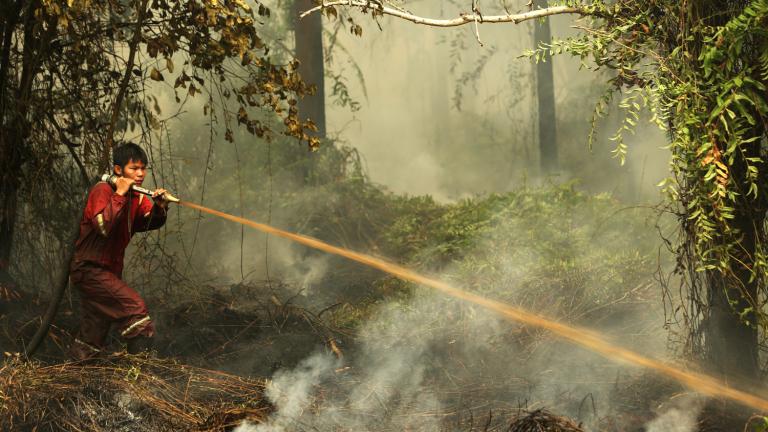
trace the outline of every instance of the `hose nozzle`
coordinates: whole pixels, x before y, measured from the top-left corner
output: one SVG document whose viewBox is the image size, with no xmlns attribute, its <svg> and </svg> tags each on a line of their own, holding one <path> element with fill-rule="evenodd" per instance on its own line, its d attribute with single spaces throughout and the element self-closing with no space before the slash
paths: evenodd
<svg viewBox="0 0 768 432">
<path fill-rule="evenodd" d="M 118 176 L 111 174 L 105 174 L 101 176 L 100 180 L 108 183 L 115 186 Z M 153 191 L 134 184 L 131 187 L 132 190 L 145 195 L 152 197 Z M 177 203 L 181 200 L 167 192 L 163 194 L 163 196 L 165 201 Z"/>
<path fill-rule="evenodd" d="M 166 201 L 175 203 L 179 203 L 180 201 L 180 199 L 172 195 L 168 192 L 165 192 L 162 196 L 165 198 L 162 198 Z"/>
</svg>

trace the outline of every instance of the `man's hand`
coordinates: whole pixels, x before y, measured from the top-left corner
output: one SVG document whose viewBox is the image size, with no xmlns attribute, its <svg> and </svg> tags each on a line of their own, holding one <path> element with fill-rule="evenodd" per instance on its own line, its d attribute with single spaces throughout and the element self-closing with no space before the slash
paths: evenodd
<svg viewBox="0 0 768 432">
<path fill-rule="evenodd" d="M 135 182 L 135 180 L 125 177 L 118 177 L 115 182 L 116 188 L 116 192 L 118 195 L 125 196 L 131 188 L 131 187 Z"/>
<path fill-rule="evenodd" d="M 165 195 L 167 192 L 167 190 L 163 188 L 159 188 L 152 192 L 152 197 L 156 205 L 164 209 L 166 209 L 168 205 L 168 201 L 165 199 Z"/>
</svg>

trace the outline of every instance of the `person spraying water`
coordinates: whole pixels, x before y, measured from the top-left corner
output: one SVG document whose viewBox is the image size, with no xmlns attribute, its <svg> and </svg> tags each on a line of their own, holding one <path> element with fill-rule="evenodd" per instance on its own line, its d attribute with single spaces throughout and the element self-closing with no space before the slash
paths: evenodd
<svg viewBox="0 0 768 432">
<path fill-rule="evenodd" d="M 166 223 L 168 202 L 179 201 L 162 188 L 150 191 L 141 187 L 146 175 L 147 156 L 141 147 L 133 143 L 125 143 L 115 148 L 113 154 L 113 174 L 104 176 L 90 191 L 80 224 L 80 229 L 70 270 L 70 280 L 80 293 L 81 301 L 81 319 L 79 329 L 70 349 L 71 356 L 77 360 L 85 360 L 96 356 L 103 350 L 110 327 L 115 326 L 121 339 L 125 341 L 128 352 L 134 354 L 151 348 L 155 328 L 144 300 L 136 291 L 122 280 L 123 260 L 126 247 L 135 233 L 158 229 Z"/>
</svg>

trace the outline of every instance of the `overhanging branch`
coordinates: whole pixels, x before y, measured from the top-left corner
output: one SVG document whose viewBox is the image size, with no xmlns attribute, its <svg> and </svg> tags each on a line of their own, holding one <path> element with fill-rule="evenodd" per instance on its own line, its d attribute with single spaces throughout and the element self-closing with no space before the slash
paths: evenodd
<svg viewBox="0 0 768 432">
<path fill-rule="evenodd" d="M 299 17 L 303 18 L 312 13 L 318 12 L 325 8 L 338 6 L 353 7 L 370 10 L 374 10 L 379 13 L 403 19 L 418 24 L 437 27 L 454 27 L 472 23 L 512 23 L 516 24 L 521 22 L 554 15 L 573 14 L 584 16 L 595 14 L 586 8 L 563 6 L 555 6 L 517 14 L 495 15 L 486 16 L 474 13 L 470 14 L 461 14 L 458 18 L 448 19 L 435 19 L 418 16 L 405 11 L 368 0 L 336 0 L 323 3 L 302 13 Z"/>
</svg>

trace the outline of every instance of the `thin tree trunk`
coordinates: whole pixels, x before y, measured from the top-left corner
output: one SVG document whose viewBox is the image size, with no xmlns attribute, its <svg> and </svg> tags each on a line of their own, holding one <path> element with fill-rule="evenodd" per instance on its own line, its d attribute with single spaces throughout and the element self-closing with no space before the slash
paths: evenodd
<svg viewBox="0 0 768 432">
<path fill-rule="evenodd" d="M 5 94 L 0 95 L 4 98 L 0 112 L 0 121 L 2 121 L 0 143 L 0 194 L 0 270 L 4 271 L 10 260 L 17 212 L 18 198 L 22 176 L 22 168 L 29 155 L 27 140 L 30 130 L 29 114 L 31 110 L 32 89 L 42 61 L 38 51 L 48 41 L 37 34 L 36 21 L 34 10 L 39 1 L 33 0 L 26 3 L 20 1 L 16 3 L 22 16 L 23 42 L 21 64 L 21 71 L 15 92 L 13 92 L 13 104 L 6 100 Z M 4 66 L 1 77 L 5 93 L 11 88 L 8 76 L 9 65 L 5 48 L 12 48 L 6 44 L 4 38 L 3 57 L 0 62 Z M 15 26 L 6 28 L 6 33 L 15 31 Z"/>
<path fill-rule="evenodd" d="M 17 207 L 17 193 L 16 182 L 3 179 L 3 184 L 0 188 L 0 194 L 3 196 L 2 201 L 2 206 L 0 218 L 0 272 L 6 271 L 10 261 Z"/>
<path fill-rule="evenodd" d="M 295 21 L 295 57 L 301 63 L 298 70 L 303 80 L 307 83 L 316 86 L 317 91 L 314 95 L 301 98 L 298 103 L 299 116 L 303 119 L 310 118 L 316 125 L 318 129 L 316 136 L 324 139 L 326 135 L 324 76 L 324 59 L 321 14 L 317 13 L 309 15 L 303 19 L 297 19 L 300 13 L 315 6 L 314 0 L 295 0 L 293 14 Z"/>
<path fill-rule="evenodd" d="M 322 16 L 318 13 L 312 14 L 302 19 L 298 18 L 300 13 L 316 5 L 313 0 L 294 0 L 292 14 L 294 20 L 295 42 L 295 57 L 300 63 L 298 70 L 301 77 L 305 82 L 316 87 L 316 94 L 304 96 L 298 100 L 298 117 L 303 120 L 310 119 L 317 127 L 317 131 L 309 134 L 322 139 L 326 137 L 325 93 L 324 82 L 324 60 L 322 26 Z M 307 183 L 311 181 L 314 158 L 303 146 L 298 152 L 296 161 L 297 173 L 300 182 Z"/>
<path fill-rule="evenodd" d="M 0 271 L 8 279 L 7 270 L 10 260 L 17 209 L 17 200 L 22 154 L 18 137 L 19 133 L 15 115 L 9 115 L 8 108 L 11 103 L 11 99 L 8 95 L 13 94 L 12 90 L 16 83 L 8 82 L 13 36 L 21 10 L 22 1 L 17 1 L 13 5 L 7 4 L 3 11 L 9 12 L 4 25 L 2 45 L 0 52 L 0 194 Z"/>
<path fill-rule="evenodd" d="M 556 127 L 556 112 L 552 63 L 552 58 L 536 63 L 537 100 L 538 104 L 538 127 L 540 158 L 540 165 L 543 175 L 551 174 L 557 171 L 559 167 Z M 534 41 L 535 47 L 551 43 L 550 20 L 546 19 L 542 21 L 534 23 Z M 547 0 L 535 0 L 534 6 L 540 8 L 547 8 Z"/>
<path fill-rule="evenodd" d="M 114 144 L 114 132 L 119 116 L 123 101 L 127 91 L 133 71 L 136 57 L 139 45 L 142 39 L 142 29 L 146 16 L 148 0 L 137 0 L 137 19 L 132 38 L 129 45 L 129 52 L 125 67 L 125 70 L 119 86 L 118 91 L 112 106 L 109 125 L 104 146 L 102 150 L 102 156 L 101 171 L 111 171 L 109 157 Z"/>
</svg>

